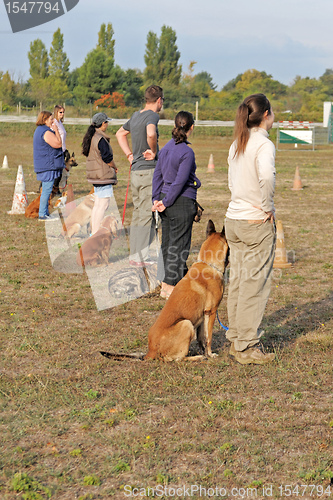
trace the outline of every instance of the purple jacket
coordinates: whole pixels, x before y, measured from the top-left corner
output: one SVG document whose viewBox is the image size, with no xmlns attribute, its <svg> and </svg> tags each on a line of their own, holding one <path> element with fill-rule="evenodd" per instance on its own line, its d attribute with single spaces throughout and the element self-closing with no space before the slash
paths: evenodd
<svg viewBox="0 0 333 500">
<path fill-rule="evenodd" d="M 161 193 L 166 195 L 163 199 L 163 203 L 165 207 L 170 207 L 180 195 L 196 200 L 197 190 L 202 184 L 195 174 L 196 169 L 195 156 L 193 151 L 185 142 L 177 144 L 172 138 L 161 150 L 159 154 L 159 158 L 154 171 L 152 190 L 152 201 L 160 200 Z"/>
</svg>

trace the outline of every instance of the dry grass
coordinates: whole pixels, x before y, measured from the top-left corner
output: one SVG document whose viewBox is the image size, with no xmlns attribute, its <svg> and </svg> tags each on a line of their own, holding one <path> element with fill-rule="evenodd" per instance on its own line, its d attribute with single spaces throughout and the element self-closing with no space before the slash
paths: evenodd
<svg viewBox="0 0 333 500">
<path fill-rule="evenodd" d="M 216 360 L 199 363 L 115 362 L 101 358 L 99 350 L 145 351 L 147 344 L 147 331 L 164 304 L 156 294 L 111 309 L 97 313 L 87 276 L 56 273 L 50 265 L 43 224 L 6 213 L 11 206 L 18 163 L 23 165 L 27 191 L 36 191 L 38 184 L 33 173 L 30 131 L 2 127 L 0 131 L 0 160 L 7 153 L 10 170 L 0 170 L 1 187 L 0 212 L 1 222 L 0 333 L 1 345 L 0 414 L 1 418 L 0 499 L 37 498 L 72 499 L 125 498 L 129 487 L 171 487 L 196 484 L 206 488 L 225 488 L 233 498 L 241 498 L 242 488 L 257 488 L 256 498 L 265 498 L 262 488 L 272 486 L 272 498 L 283 498 L 278 485 L 322 485 L 326 490 L 333 474 L 332 346 L 333 304 L 332 274 L 332 188 L 333 182 L 332 147 L 326 147 L 315 152 L 287 151 L 277 152 L 277 174 L 276 205 L 278 218 L 282 219 L 287 249 L 295 261 L 292 269 L 276 272 L 264 320 L 266 346 L 276 351 L 277 359 L 271 366 L 257 367 L 236 365 L 229 357 L 223 331 L 216 322 L 213 348 L 221 353 Z M 203 221 L 194 227 L 193 248 L 198 248 L 204 236 L 205 222 L 210 218 L 221 228 L 228 201 L 226 157 L 230 139 L 221 137 L 201 137 L 197 132 L 192 142 L 198 161 L 198 174 L 203 183 L 198 199 L 205 209 Z M 77 153 L 79 165 L 71 174 L 75 195 L 79 197 L 88 192 L 83 157 L 79 155 L 82 130 L 68 127 L 68 146 Z M 127 184 L 128 164 L 113 140 L 116 161 L 119 167 L 119 183 L 115 190 L 117 202 L 121 213 Z M 296 164 L 300 167 L 304 190 L 295 193 L 291 190 Z M 209 153 L 214 155 L 215 173 L 206 173 Z M 220 306 L 220 319 L 227 323 L 225 298 Z M 318 496 L 318 489 L 311 496 L 309 486 L 302 498 Z M 130 222 L 131 201 L 125 219 Z"/>
</svg>

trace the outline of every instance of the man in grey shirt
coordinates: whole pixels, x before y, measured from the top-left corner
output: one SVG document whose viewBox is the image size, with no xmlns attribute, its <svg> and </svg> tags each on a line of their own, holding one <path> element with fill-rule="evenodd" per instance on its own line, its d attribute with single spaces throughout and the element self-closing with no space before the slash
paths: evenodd
<svg viewBox="0 0 333 500">
<path fill-rule="evenodd" d="M 145 92 L 145 108 L 134 113 L 130 119 L 117 131 L 116 136 L 120 146 L 131 164 L 131 186 L 133 202 L 133 211 L 130 236 L 130 264 L 136 266 L 143 267 L 152 263 L 148 260 L 149 246 L 153 232 L 152 227 L 152 180 L 158 157 L 158 129 L 159 113 L 162 108 L 164 99 L 162 88 L 156 85 L 150 85 Z M 128 140 L 128 134 L 131 134 L 133 152 L 131 151 Z"/>
</svg>

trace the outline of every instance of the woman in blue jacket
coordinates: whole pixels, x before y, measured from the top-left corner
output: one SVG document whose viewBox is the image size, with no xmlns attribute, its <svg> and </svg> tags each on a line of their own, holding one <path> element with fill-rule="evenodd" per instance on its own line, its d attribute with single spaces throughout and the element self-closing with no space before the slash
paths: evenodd
<svg viewBox="0 0 333 500">
<path fill-rule="evenodd" d="M 49 199 L 52 192 L 53 184 L 55 179 L 61 176 L 63 168 L 65 167 L 62 149 L 62 142 L 57 126 L 54 132 L 51 128 L 54 120 L 52 113 L 48 111 L 41 111 L 37 118 L 36 127 L 33 139 L 33 148 L 34 170 L 37 175 L 37 180 L 42 181 L 42 191 L 40 200 L 39 215 L 39 220 L 46 220 L 50 219 L 48 207 L 49 203 Z"/>
<path fill-rule="evenodd" d="M 175 126 L 172 132 L 172 138 L 160 151 L 158 161 L 154 171 L 152 196 L 153 204 L 152 211 L 159 210 L 162 222 L 162 250 L 164 269 L 164 278 L 158 272 L 158 276 L 162 281 L 161 296 L 166 298 L 170 296 L 174 287 L 183 277 L 187 272 L 186 261 L 188 257 L 191 243 L 192 226 L 197 210 L 196 198 L 198 189 L 202 184 L 195 174 L 196 168 L 194 151 L 188 146 L 188 139 L 194 128 L 194 119 L 191 113 L 181 110 L 175 117 Z"/>
</svg>

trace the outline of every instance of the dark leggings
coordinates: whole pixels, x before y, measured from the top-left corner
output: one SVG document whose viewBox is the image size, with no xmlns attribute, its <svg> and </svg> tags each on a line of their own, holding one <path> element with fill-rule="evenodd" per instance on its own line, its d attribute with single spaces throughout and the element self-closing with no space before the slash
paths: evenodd
<svg viewBox="0 0 333 500">
<path fill-rule="evenodd" d="M 195 200 L 180 195 L 176 200 L 172 206 L 168 207 L 160 213 L 162 224 L 162 243 L 161 247 L 162 251 L 164 269 L 159 268 L 158 275 L 158 279 L 170 285 L 176 285 L 185 275 L 188 269 L 186 263 L 189 254 L 191 243 L 191 238 L 193 221 L 197 210 Z M 163 199 L 163 193 L 160 198 Z"/>
</svg>

